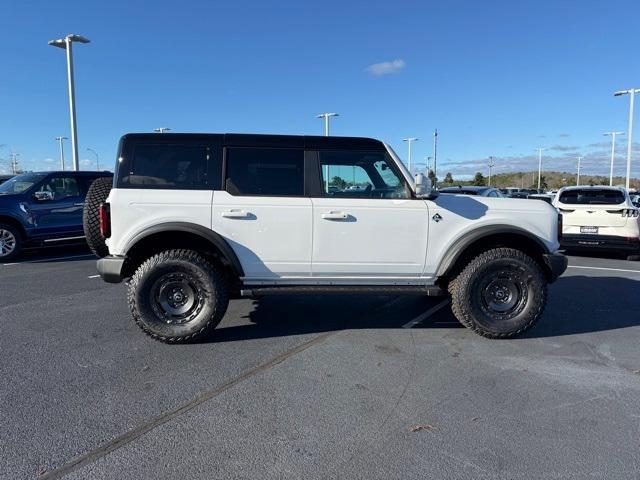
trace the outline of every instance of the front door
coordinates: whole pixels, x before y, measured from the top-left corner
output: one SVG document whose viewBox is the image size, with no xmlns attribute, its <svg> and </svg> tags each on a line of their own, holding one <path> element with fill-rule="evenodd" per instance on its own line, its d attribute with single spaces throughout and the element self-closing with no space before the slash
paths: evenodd
<svg viewBox="0 0 640 480">
<path fill-rule="evenodd" d="M 337 277 L 347 281 L 388 282 L 390 278 L 415 279 L 423 274 L 426 255 L 428 224 L 428 208 L 424 200 L 413 199 L 404 178 L 386 152 L 319 151 L 319 159 L 323 193 L 321 198 L 313 198 L 313 239 L 312 272 L 314 277 Z"/>
<path fill-rule="evenodd" d="M 83 236 L 82 217 L 85 192 L 77 177 L 70 175 L 58 174 L 47 179 L 35 191 L 29 202 L 29 207 L 34 227 L 33 236 L 62 237 Z"/>
<path fill-rule="evenodd" d="M 213 192 L 212 229 L 226 239 L 238 257 L 245 274 L 244 284 L 265 282 L 290 281 L 311 276 L 311 200 L 304 195 L 304 152 L 302 148 L 227 147 L 224 190 Z"/>
</svg>

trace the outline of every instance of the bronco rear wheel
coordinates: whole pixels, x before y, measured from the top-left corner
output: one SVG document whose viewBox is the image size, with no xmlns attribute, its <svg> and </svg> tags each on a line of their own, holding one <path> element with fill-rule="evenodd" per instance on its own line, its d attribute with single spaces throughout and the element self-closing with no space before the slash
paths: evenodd
<svg viewBox="0 0 640 480">
<path fill-rule="evenodd" d="M 167 343 L 179 343 L 201 339 L 216 327 L 223 317 L 228 305 L 228 293 L 225 278 L 218 269 L 203 257 L 193 251 L 180 249 L 162 252 L 146 260 L 135 272 L 128 284 L 128 302 L 134 320 L 143 331 L 155 339 Z"/>
<path fill-rule="evenodd" d="M 490 338 L 506 338 L 515 336 L 531 328 L 539 318 L 544 310 L 547 296 L 547 283 L 541 268 L 531 257 L 518 250 L 507 248 L 499 248 L 484 252 L 473 259 L 461 273 L 449 285 L 452 301 L 452 311 L 461 323 L 480 335 Z"/>
</svg>

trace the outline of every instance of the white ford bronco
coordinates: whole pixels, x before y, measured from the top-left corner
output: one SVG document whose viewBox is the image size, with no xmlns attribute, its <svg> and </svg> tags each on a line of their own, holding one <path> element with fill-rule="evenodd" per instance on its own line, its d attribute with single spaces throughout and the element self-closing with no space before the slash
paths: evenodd
<svg viewBox="0 0 640 480">
<path fill-rule="evenodd" d="M 90 246 L 99 257 L 97 268 L 105 282 L 128 282 L 128 301 L 133 318 L 142 330 L 157 340 L 174 343 L 196 340 L 210 333 L 222 319 L 231 298 L 279 293 L 314 293 L 450 295 L 453 313 L 466 326 L 485 337 L 506 339 L 532 327 L 544 310 L 548 285 L 567 269 L 566 257 L 558 253 L 562 219 L 550 204 L 527 200 L 438 194 L 424 175 L 412 177 L 394 151 L 381 141 L 365 138 L 228 134 L 128 134 L 121 138 L 113 183 L 102 181 L 94 183 L 85 207 L 85 230 Z"/>
</svg>

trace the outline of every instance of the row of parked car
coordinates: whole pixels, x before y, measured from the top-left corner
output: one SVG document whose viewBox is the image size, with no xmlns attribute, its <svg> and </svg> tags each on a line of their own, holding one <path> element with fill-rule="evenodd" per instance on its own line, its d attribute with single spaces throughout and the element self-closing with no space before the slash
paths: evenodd
<svg viewBox="0 0 640 480">
<path fill-rule="evenodd" d="M 107 171 L 93 172 L 66 172 L 28 173 L 16 176 L 0 176 L 0 261 L 6 262 L 18 256 L 22 250 L 85 242 L 82 219 L 85 196 L 90 185 L 98 178 L 112 178 L 113 174 Z M 564 187 L 558 191 L 542 192 L 532 189 L 508 188 L 504 189 L 482 186 L 454 186 L 439 189 L 440 194 L 457 194 L 499 198 L 505 197 L 543 200 L 553 205 L 563 217 L 563 225 L 561 245 L 568 250 L 594 250 L 623 253 L 630 259 L 640 259 L 640 220 L 639 216 L 640 198 L 637 194 L 618 187 L 594 186 Z"/>
</svg>

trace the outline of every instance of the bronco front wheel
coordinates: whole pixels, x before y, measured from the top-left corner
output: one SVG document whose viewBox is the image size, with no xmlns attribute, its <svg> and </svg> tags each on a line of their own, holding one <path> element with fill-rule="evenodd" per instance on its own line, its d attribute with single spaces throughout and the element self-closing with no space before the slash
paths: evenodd
<svg viewBox="0 0 640 480">
<path fill-rule="evenodd" d="M 456 278 L 449 285 L 452 301 L 452 310 L 457 319 L 464 325 L 480 335 L 490 338 L 509 338 L 524 332 L 533 326 L 544 311 L 547 295 L 547 283 L 542 270 L 537 262 L 521 251 L 508 248 L 498 248 L 482 253 L 472 260 Z"/>
<path fill-rule="evenodd" d="M 218 269 L 203 257 L 193 251 L 180 249 L 162 252 L 146 260 L 135 272 L 128 284 L 128 302 L 133 318 L 143 331 L 155 339 L 168 343 L 177 343 L 197 340 L 203 338 L 218 325 L 225 313 L 228 303 L 228 294 L 225 278 Z"/>
</svg>

